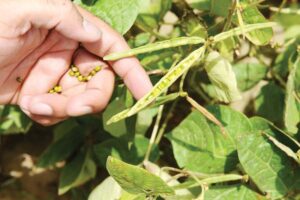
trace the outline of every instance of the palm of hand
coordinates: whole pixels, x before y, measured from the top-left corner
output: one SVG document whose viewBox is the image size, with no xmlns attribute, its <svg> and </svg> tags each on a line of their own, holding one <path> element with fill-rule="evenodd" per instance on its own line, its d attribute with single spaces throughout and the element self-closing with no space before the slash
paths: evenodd
<svg viewBox="0 0 300 200">
<path fill-rule="evenodd" d="M 112 92 L 114 80 L 114 76 L 110 68 L 98 58 L 79 47 L 79 43 L 63 36 L 55 31 L 51 31 L 34 29 L 17 38 L 0 38 L 0 49 L 4 49 L 6 52 L 0 52 L 0 71 L 1 75 L 0 80 L 0 104 L 6 104 L 8 103 L 20 105 L 22 110 L 34 120 L 45 125 L 49 125 L 60 121 L 69 116 L 75 116 L 90 113 L 94 110 L 100 110 L 104 108 L 108 101 Z M 79 82 L 76 78 L 68 76 L 69 67 L 72 62 L 78 67 L 82 74 L 88 74 L 96 65 L 106 65 L 105 69 L 98 73 L 87 83 Z M 63 88 L 62 94 L 49 94 L 48 91 L 58 84 Z"/>
</svg>

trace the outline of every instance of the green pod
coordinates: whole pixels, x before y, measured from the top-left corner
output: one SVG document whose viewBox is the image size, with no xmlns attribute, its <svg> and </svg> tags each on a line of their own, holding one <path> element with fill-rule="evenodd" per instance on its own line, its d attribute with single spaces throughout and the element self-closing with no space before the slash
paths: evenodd
<svg viewBox="0 0 300 200">
<path fill-rule="evenodd" d="M 116 60 L 127 57 L 140 54 L 169 48 L 186 45 L 200 44 L 205 42 L 205 40 L 203 38 L 199 37 L 178 37 L 180 38 L 169 39 L 171 40 L 166 40 L 150 44 L 145 45 L 137 48 L 122 52 L 114 53 L 104 57 L 104 60 L 112 60 L 110 61 Z"/>
<path fill-rule="evenodd" d="M 113 116 L 107 123 L 109 124 L 120 120 L 133 115 L 135 114 L 147 106 L 152 102 L 168 88 L 184 73 L 189 70 L 189 69 L 196 61 L 202 57 L 206 49 L 205 45 L 189 54 L 188 56 L 175 66 L 169 70 L 169 72 L 162 78 L 160 80 L 153 88 L 153 89 L 136 103 L 133 107 L 118 114 Z"/>
</svg>

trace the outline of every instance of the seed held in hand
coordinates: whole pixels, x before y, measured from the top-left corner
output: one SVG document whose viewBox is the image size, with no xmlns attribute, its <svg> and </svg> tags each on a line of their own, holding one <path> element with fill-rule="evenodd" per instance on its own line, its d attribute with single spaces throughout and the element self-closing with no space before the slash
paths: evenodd
<svg viewBox="0 0 300 200">
<path fill-rule="evenodd" d="M 92 79 L 92 75 L 88 75 L 86 78 L 87 81 L 90 81 Z"/>
<path fill-rule="evenodd" d="M 99 72 L 102 68 L 102 66 L 96 66 L 94 69 L 94 71 Z"/>
<path fill-rule="evenodd" d="M 81 75 L 80 72 L 75 72 L 75 77 L 77 77 Z"/>
<path fill-rule="evenodd" d="M 73 72 L 78 72 L 79 70 L 76 66 L 72 66 L 71 69 Z"/>
<path fill-rule="evenodd" d="M 55 86 L 54 89 L 55 92 L 60 93 L 62 92 L 62 87 L 60 86 Z"/>
<path fill-rule="evenodd" d="M 53 90 L 55 89 L 52 89 L 49 91 L 50 94 L 57 93 Z"/>
<path fill-rule="evenodd" d="M 89 75 L 94 76 L 97 72 L 94 70 L 92 70 L 89 74 Z"/>
<path fill-rule="evenodd" d="M 71 77 L 75 76 L 75 72 L 71 70 L 70 69 L 69 74 Z"/>
<path fill-rule="evenodd" d="M 81 75 L 80 75 L 77 77 L 78 81 L 83 82 L 84 81 L 84 77 Z"/>
</svg>

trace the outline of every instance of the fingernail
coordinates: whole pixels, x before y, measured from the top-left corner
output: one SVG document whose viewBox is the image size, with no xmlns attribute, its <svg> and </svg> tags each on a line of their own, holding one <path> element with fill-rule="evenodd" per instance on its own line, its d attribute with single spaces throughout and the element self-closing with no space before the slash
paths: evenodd
<svg viewBox="0 0 300 200">
<path fill-rule="evenodd" d="M 93 24 L 88 21 L 85 18 L 83 21 L 83 26 L 86 32 L 88 32 L 90 37 L 97 38 L 95 39 L 100 39 L 100 38 L 102 34 L 101 30 Z"/>
<path fill-rule="evenodd" d="M 79 116 L 89 114 L 93 112 L 93 111 L 92 107 L 88 106 L 81 106 L 83 107 L 79 107 L 73 110 L 72 113 L 69 113 L 73 116 Z"/>
<path fill-rule="evenodd" d="M 41 115 L 49 116 L 53 115 L 54 112 L 52 108 L 50 108 L 52 107 L 48 105 L 43 103 L 37 103 L 35 104 L 30 107 L 30 111 L 32 114 Z"/>
</svg>

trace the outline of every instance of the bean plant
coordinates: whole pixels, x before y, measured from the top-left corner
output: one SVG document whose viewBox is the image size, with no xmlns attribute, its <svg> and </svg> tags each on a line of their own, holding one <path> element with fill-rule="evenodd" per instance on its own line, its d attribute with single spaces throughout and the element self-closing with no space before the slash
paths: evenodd
<svg viewBox="0 0 300 200">
<path fill-rule="evenodd" d="M 77 194 L 81 190 L 82 199 L 95 200 L 140 200 L 144 199 L 189 200 L 219 200 L 300 199 L 300 129 L 300 5 L 297 0 L 123 0 L 75 0 L 74 2 L 104 20 L 125 37 L 132 49 L 124 52 L 116 52 L 106 56 L 102 59 L 109 63 L 128 57 L 136 56 L 149 75 L 154 86 L 152 90 L 141 99 L 135 100 L 124 85 L 121 79 L 117 79 L 114 93 L 108 106 L 102 113 L 70 119 L 45 130 L 51 129 L 53 141 L 41 154 L 35 164 L 38 169 L 55 169 L 61 172 L 57 190 L 59 195 L 73 194 L 72 199 L 80 199 Z M 26 133 L 36 126 L 14 106 L 2 106 L 0 110 L 0 134 L 7 138 L 9 134 Z"/>
</svg>

